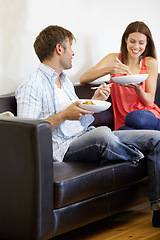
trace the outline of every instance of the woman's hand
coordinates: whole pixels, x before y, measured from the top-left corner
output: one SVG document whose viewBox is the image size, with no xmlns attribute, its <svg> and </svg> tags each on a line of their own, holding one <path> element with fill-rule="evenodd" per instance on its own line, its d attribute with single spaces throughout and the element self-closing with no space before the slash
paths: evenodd
<svg viewBox="0 0 160 240">
<path fill-rule="evenodd" d="M 113 67 L 112 74 L 112 75 L 115 74 L 131 74 L 128 66 L 117 60 L 116 61 L 116 62 Z"/>
<path fill-rule="evenodd" d="M 132 89 L 137 90 L 141 88 L 141 85 L 143 85 L 143 82 L 136 84 L 121 84 L 119 85 L 123 87 L 134 88 Z"/>
<path fill-rule="evenodd" d="M 103 83 L 105 84 L 101 84 L 99 88 L 96 90 L 92 98 L 92 99 L 97 100 L 103 100 L 103 101 L 107 100 L 110 94 L 111 89 L 110 91 L 110 89 L 112 85 L 112 84 L 113 83 L 109 84 Z"/>
</svg>

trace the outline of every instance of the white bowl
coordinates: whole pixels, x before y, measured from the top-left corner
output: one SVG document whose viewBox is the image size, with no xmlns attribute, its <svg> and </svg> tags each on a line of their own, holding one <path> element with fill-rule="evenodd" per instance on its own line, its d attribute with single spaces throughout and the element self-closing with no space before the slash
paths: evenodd
<svg viewBox="0 0 160 240">
<path fill-rule="evenodd" d="M 149 74 L 138 74 L 134 75 L 129 75 L 114 77 L 112 77 L 112 79 L 115 83 L 122 84 L 137 84 L 142 82 L 147 79 L 147 78 Z"/>
<path fill-rule="evenodd" d="M 83 108 L 84 109 L 92 111 L 96 113 L 107 110 L 111 105 L 111 103 L 106 101 L 97 100 L 87 99 L 80 99 L 81 103 L 80 102 L 79 107 Z M 87 101 L 91 101 L 96 105 L 94 105 L 85 104 L 83 103 Z"/>
</svg>

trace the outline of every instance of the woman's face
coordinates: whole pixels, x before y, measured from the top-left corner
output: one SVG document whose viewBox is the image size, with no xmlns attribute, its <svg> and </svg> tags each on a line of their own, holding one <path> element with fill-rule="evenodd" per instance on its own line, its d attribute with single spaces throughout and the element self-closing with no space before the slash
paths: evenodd
<svg viewBox="0 0 160 240">
<path fill-rule="evenodd" d="M 129 34 L 128 39 L 127 37 L 126 42 L 127 46 L 128 54 L 135 58 L 139 58 L 145 50 L 147 43 L 147 39 L 146 35 L 143 34 L 138 32 L 134 32 L 134 33 Z"/>
</svg>

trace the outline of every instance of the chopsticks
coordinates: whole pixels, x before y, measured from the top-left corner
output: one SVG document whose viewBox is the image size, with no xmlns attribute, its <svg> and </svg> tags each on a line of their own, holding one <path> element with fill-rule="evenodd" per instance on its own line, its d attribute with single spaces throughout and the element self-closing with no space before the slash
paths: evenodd
<svg viewBox="0 0 160 240">
<path fill-rule="evenodd" d="M 117 62 L 122 63 L 118 58 L 116 58 Z M 129 72 L 132 76 L 132 73 L 129 69 Z"/>
<path fill-rule="evenodd" d="M 91 89 L 94 89 L 92 90 L 100 88 L 100 86 L 96 86 L 98 87 L 91 87 Z M 122 63 L 118 58 L 116 58 L 117 62 Z M 113 83 L 111 83 L 106 86 L 111 87 Z M 132 76 L 132 73 L 129 69 L 129 72 Z"/>
<path fill-rule="evenodd" d="M 102 86 L 99 86 L 95 87 L 91 87 L 91 89 L 97 89 L 101 87 Z M 111 87 L 113 83 L 109 83 L 111 84 L 107 84 L 108 87 Z"/>
</svg>

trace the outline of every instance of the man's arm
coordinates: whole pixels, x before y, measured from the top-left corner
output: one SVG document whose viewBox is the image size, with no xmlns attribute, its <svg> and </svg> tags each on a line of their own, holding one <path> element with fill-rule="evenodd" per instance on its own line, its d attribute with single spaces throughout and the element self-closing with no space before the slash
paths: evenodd
<svg viewBox="0 0 160 240">
<path fill-rule="evenodd" d="M 110 89 L 112 85 L 113 84 L 108 84 L 104 83 L 102 84 L 101 84 L 99 88 L 95 91 L 93 96 L 92 99 L 99 100 L 101 100 L 106 101 L 108 98 L 110 94 Z"/>
<path fill-rule="evenodd" d="M 51 125 L 52 130 L 54 130 L 61 125 L 64 121 L 69 120 L 79 120 L 84 116 L 82 115 L 89 114 L 93 114 L 93 112 L 91 111 L 85 110 L 77 106 L 80 104 L 80 101 L 77 101 L 73 103 L 68 107 L 64 110 L 46 119 L 46 121 L 48 121 Z"/>
</svg>

